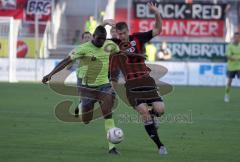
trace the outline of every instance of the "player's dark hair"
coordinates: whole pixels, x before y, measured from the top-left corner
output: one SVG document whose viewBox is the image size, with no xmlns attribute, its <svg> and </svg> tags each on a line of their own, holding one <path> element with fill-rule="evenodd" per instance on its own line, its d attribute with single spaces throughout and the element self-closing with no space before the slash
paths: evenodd
<svg viewBox="0 0 240 162">
<path fill-rule="evenodd" d="M 116 25 L 116 29 L 119 30 L 128 29 L 128 26 L 126 22 L 118 22 Z"/>
<path fill-rule="evenodd" d="M 83 32 L 81 36 L 83 40 L 84 36 L 88 34 L 91 35 L 91 33 L 87 31 L 86 30 L 84 33 Z"/>
<path fill-rule="evenodd" d="M 98 26 L 97 27 L 95 30 L 93 35 L 107 35 L 106 29 L 102 26 L 100 25 Z"/>
</svg>

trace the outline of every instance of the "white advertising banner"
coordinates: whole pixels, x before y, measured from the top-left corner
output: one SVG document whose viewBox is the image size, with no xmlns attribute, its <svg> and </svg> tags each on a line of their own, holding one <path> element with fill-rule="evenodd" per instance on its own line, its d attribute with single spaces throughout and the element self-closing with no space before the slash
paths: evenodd
<svg viewBox="0 0 240 162">
<path fill-rule="evenodd" d="M 169 84 L 176 85 L 187 85 L 187 70 L 186 63 L 182 62 L 156 62 L 155 65 L 160 65 L 166 68 L 167 69 L 167 73 L 161 78 L 158 80 L 165 82 Z M 151 64 L 150 62 L 149 64 Z"/>
<path fill-rule="evenodd" d="M 0 81 L 8 81 L 9 75 L 8 70 L 9 72 L 9 61 L 8 63 L 9 60 L 5 58 L 1 58 L 0 61 Z"/>
<path fill-rule="evenodd" d="M 187 63 L 189 71 L 188 70 L 189 78 L 189 85 L 198 85 L 217 86 L 225 86 L 226 84 L 227 78 L 226 80 L 227 67 L 225 63 Z M 240 80 L 236 80 L 236 78 L 233 82 L 233 85 L 236 86 L 240 86 Z"/>
<path fill-rule="evenodd" d="M 42 68 L 43 70 L 42 61 L 40 60 L 36 61 L 31 59 L 17 59 L 16 72 L 17 77 L 16 77 L 18 81 L 32 81 L 39 80 L 41 78 L 42 74 Z M 37 74 L 35 71 L 36 67 L 37 69 Z"/>
<path fill-rule="evenodd" d="M 147 62 L 148 67 L 155 67 L 152 70 L 151 75 L 157 76 L 160 81 L 165 82 L 172 85 L 183 85 L 206 86 L 226 86 L 226 63 L 215 63 L 183 62 Z M 34 59 L 17 59 L 16 68 L 16 75 L 18 81 L 41 81 L 42 77 L 50 72 L 60 61 L 59 59 L 54 59 L 38 60 L 36 63 Z M 8 81 L 8 68 L 9 63 L 7 58 L 2 58 L 0 61 L 0 81 Z M 65 82 L 70 83 L 76 83 L 77 77 L 76 79 L 76 74 L 74 66 L 68 69 L 71 73 L 68 77 Z M 240 80 L 234 79 L 233 82 L 233 86 L 240 86 Z M 163 71 L 168 72 L 164 75 L 162 75 Z M 37 69 L 37 74 L 36 71 L 36 67 Z"/>
</svg>

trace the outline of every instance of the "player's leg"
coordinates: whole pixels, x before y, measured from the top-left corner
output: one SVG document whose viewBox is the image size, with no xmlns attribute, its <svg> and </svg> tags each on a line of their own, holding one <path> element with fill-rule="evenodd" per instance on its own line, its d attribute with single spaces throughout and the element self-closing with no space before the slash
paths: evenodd
<svg viewBox="0 0 240 162">
<path fill-rule="evenodd" d="M 164 114 L 165 110 L 165 105 L 163 101 L 156 101 L 152 103 L 152 111 L 156 117 L 160 117 Z M 159 150 L 159 153 L 163 155 L 167 154 L 168 153 L 166 148 L 165 146 L 161 146 Z M 158 123 L 155 123 L 156 130 L 157 129 L 158 129 L 159 126 Z M 153 117 L 152 115 L 153 121 L 155 121 L 154 119 L 154 115 Z"/>
<path fill-rule="evenodd" d="M 163 101 L 155 101 L 157 102 L 153 102 L 152 105 L 152 112 L 155 116 L 159 117 L 163 115 L 165 111 L 165 105 Z"/>
<path fill-rule="evenodd" d="M 157 146 L 159 150 L 164 147 L 163 143 L 160 141 L 157 130 L 154 124 L 154 122 L 149 112 L 147 105 L 144 103 L 142 103 L 135 107 L 136 110 L 140 115 L 144 123 L 144 125 L 145 129 L 149 136 L 154 142 Z M 163 153 L 166 154 L 167 154 L 167 152 Z"/>
<path fill-rule="evenodd" d="M 77 84 L 78 94 L 80 97 L 79 101 L 79 105 L 75 108 L 74 113 L 75 113 L 75 117 L 79 117 L 79 111 L 82 107 L 81 102 L 80 89 L 82 85 L 82 78 L 77 78 Z"/>
<path fill-rule="evenodd" d="M 87 124 L 92 120 L 93 116 L 94 102 L 95 104 L 96 100 L 87 98 L 82 98 L 82 109 L 81 107 L 82 113 L 82 121 L 86 124 Z"/>
<path fill-rule="evenodd" d="M 225 89 L 224 102 L 229 102 L 230 100 L 230 93 L 231 89 L 232 81 L 236 74 L 236 72 L 234 71 L 228 71 L 227 75 L 228 79 L 227 84 Z"/>
<path fill-rule="evenodd" d="M 150 113 L 155 125 L 156 129 L 160 128 L 159 127 L 159 123 L 157 119 L 156 118 L 156 117 L 160 117 L 164 114 L 165 110 L 165 106 L 164 103 L 160 97 L 158 100 L 157 98 L 155 102 L 153 99 L 153 102 L 151 104 L 152 108 L 150 110 L 149 108 L 149 113 Z M 159 100 L 160 98 L 161 100 L 161 101 Z"/>
<path fill-rule="evenodd" d="M 110 83 L 109 85 L 105 85 L 100 88 L 100 92 L 103 92 L 103 94 L 100 94 L 99 98 L 101 98 L 101 102 L 100 102 L 102 113 L 105 121 L 105 130 L 107 134 L 108 130 L 115 127 L 115 123 L 113 118 L 112 117 L 112 110 L 114 103 L 115 95 L 112 89 Z M 109 154 L 117 155 L 120 153 L 117 150 L 115 145 L 109 142 L 108 141 L 109 149 Z"/>
<path fill-rule="evenodd" d="M 149 99 L 151 103 L 155 101 L 162 101 L 160 97 L 159 98 L 158 93 L 155 89 L 155 92 L 154 90 L 156 86 L 154 80 L 150 77 L 146 78 L 144 78 L 140 79 L 127 81 L 125 84 L 126 90 L 126 94 L 129 102 L 131 106 L 135 108 L 135 109 L 140 115 L 144 123 L 144 126 L 146 131 L 151 139 L 152 139 L 159 149 L 164 146 L 162 142 L 160 141 L 156 127 L 153 119 L 148 109 L 147 103 L 149 103 Z"/>
</svg>

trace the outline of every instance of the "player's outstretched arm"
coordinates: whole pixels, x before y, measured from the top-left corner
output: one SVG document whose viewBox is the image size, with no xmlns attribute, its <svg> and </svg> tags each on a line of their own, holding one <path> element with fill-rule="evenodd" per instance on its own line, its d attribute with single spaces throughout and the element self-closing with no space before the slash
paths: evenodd
<svg viewBox="0 0 240 162">
<path fill-rule="evenodd" d="M 68 57 L 64 59 L 58 64 L 57 65 L 49 74 L 43 77 L 42 82 L 42 83 L 46 84 L 49 80 L 50 81 L 52 76 L 63 69 L 73 61 L 69 58 L 71 57 L 69 55 Z"/>
<path fill-rule="evenodd" d="M 155 25 L 153 29 L 153 37 L 159 35 L 161 33 L 162 29 L 162 19 L 159 11 L 158 10 L 157 6 L 152 3 L 148 3 L 149 10 L 155 14 L 155 21 L 156 19 Z"/>
</svg>

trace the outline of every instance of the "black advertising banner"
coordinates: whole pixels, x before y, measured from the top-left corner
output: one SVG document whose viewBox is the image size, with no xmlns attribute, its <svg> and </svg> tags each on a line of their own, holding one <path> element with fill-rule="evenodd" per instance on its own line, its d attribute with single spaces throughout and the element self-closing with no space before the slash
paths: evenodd
<svg viewBox="0 0 240 162">
<path fill-rule="evenodd" d="M 224 12 L 226 5 L 227 4 L 221 4 L 201 3 L 195 3 L 191 4 L 181 3 L 166 3 L 160 2 L 162 3 L 156 3 L 159 11 L 160 12 L 163 19 L 181 19 L 202 20 L 224 20 L 224 16 L 225 16 Z M 149 9 L 147 5 L 147 2 L 142 2 L 134 1 L 134 14 L 135 18 L 142 19 L 150 18 L 154 18 L 154 14 L 150 13 Z"/>
</svg>

